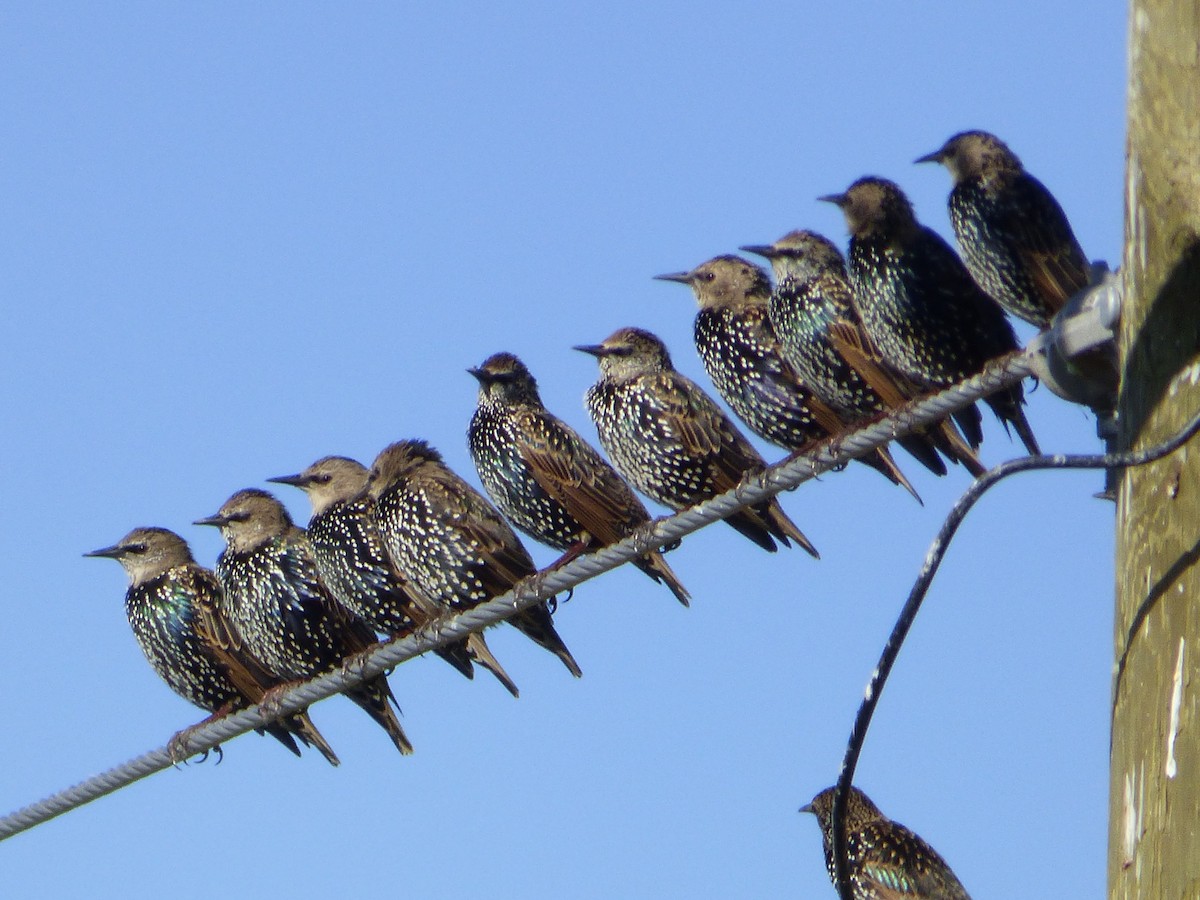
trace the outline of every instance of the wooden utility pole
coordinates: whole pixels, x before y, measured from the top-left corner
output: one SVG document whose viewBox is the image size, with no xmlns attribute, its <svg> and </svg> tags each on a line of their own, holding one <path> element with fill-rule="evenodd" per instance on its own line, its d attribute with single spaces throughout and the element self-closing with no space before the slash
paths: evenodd
<svg viewBox="0 0 1200 900">
<path fill-rule="evenodd" d="M 1128 471 L 1121 481 L 1118 506 L 1116 646 L 1110 785 L 1108 878 L 1109 898 L 1200 899 L 1200 445 L 1195 441 L 1153 465 Z M 1132 0 L 1130 15 L 1124 302 L 1120 339 L 1122 383 L 1119 405 L 1120 439 L 1123 448 L 1152 446 L 1180 428 L 1200 407 L 1200 0 Z"/>
</svg>

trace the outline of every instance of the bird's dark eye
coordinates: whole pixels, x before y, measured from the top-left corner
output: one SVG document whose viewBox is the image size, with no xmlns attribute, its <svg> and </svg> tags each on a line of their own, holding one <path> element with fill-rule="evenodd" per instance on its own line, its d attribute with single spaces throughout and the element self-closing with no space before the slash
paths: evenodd
<svg viewBox="0 0 1200 900">
<path fill-rule="evenodd" d="M 142 543 L 133 543 L 125 546 L 125 551 L 134 554 L 144 554 L 147 550 L 146 544 Z"/>
<path fill-rule="evenodd" d="M 232 522 L 243 522 L 248 521 L 250 517 L 250 512 L 243 510 L 239 510 L 229 514 L 226 518 Z"/>
<path fill-rule="evenodd" d="M 326 473 L 322 473 L 314 477 L 315 481 L 321 484 L 327 484 L 331 482 L 332 478 L 330 474 Z"/>
<path fill-rule="evenodd" d="M 715 279 L 715 273 L 710 271 L 703 273 L 701 277 L 706 281 L 711 282 Z"/>
</svg>

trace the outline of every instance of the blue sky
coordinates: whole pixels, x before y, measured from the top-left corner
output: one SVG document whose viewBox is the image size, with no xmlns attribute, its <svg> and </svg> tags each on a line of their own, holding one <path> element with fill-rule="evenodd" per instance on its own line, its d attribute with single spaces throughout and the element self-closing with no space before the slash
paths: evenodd
<svg viewBox="0 0 1200 900">
<path fill-rule="evenodd" d="M 946 172 L 910 162 L 966 127 L 999 133 L 1062 201 L 1089 256 L 1120 261 L 1124 151 L 1124 5 L 1013 3 L 982 8 L 932 1 L 922 5 L 547 4 L 30 5 L 4 13 L 0 263 L 5 487 L 0 800 L 4 813 L 154 746 L 202 716 L 153 676 L 124 621 L 120 568 L 80 556 L 141 524 L 177 528 L 210 565 L 220 537 L 187 523 L 214 512 L 231 493 L 335 452 L 369 461 L 390 440 L 423 436 L 474 482 L 464 436 L 476 389 L 465 369 L 499 349 L 519 353 L 539 379 L 548 406 L 592 437 L 581 398 L 597 367 L 570 347 L 634 324 L 660 333 L 683 371 L 707 384 L 690 339 L 694 304 L 686 290 L 650 278 L 806 226 L 845 241 L 838 210 L 814 200 L 870 172 L 899 180 L 923 220 L 948 236 Z M 861 691 L 939 522 L 968 479 L 960 469 L 938 480 L 899 453 L 925 507 L 861 466 L 808 485 L 782 502 L 823 554 L 766 554 L 721 525 L 689 538 L 669 561 L 695 596 L 690 610 L 632 569 L 581 586 L 557 622 L 586 675 L 578 683 L 523 637 L 500 631 L 489 642 L 523 690 L 518 702 L 486 675 L 469 684 L 438 661 L 416 660 L 391 677 L 417 755 L 401 760 L 376 726 L 341 697 L 313 707 L 313 718 L 344 761 L 339 770 L 251 735 L 227 744 L 224 762 L 165 772 L 3 844 L 6 894 L 44 897 L 239 896 L 385 890 L 430 897 L 831 897 L 815 823 L 795 809 L 834 780 Z M 1103 889 L 1112 632 L 1113 506 L 1094 499 L 1097 474 L 1033 474 L 1000 486 L 967 521 L 888 686 L 859 767 L 859 782 L 885 811 L 931 840 L 977 898 L 1095 896 Z M 1045 450 L 1096 451 L 1091 416 L 1038 388 L 1027 413 Z M 1020 452 L 988 413 L 983 458 L 992 464 Z M 282 486 L 279 495 L 306 521 L 303 496 Z"/>
</svg>

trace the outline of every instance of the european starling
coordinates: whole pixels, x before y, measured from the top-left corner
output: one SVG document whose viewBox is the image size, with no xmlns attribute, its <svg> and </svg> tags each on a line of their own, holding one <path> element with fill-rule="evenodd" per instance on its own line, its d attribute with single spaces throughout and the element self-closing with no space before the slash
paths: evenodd
<svg viewBox="0 0 1200 900">
<path fill-rule="evenodd" d="M 318 574 L 335 598 L 376 630 L 391 636 L 404 636 L 431 622 L 442 610 L 401 577 L 392 563 L 375 524 L 373 501 L 365 493 L 369 472 L 359 462 L 343 457 L 331 456 L 320 459 L 299 474 L 268 479 L 304 489 L 312 504 L 313 512 L 307 531 Z M 473 678 L 473 654 L 516 696 L 517 688 L 490 652 L 481 634 L 440 648 L 434 651 L 468 678 Z"/>
<path fill-rule="evenodd" d="M 499 509 L 522 531 L 569 556 L 614 543 L 650 521 L 650 515 L 629 486 L 602 456 L 567 425 L 544 408 L 534 377 L 517 356 L 500 352 L 488 358 L 480 367 L 467 370 L 480 382 L 478 406 L 468 428 L 468 444 L 482 483 Z M 657 550 L 634 561 L 635 565 L 657 582 L 665 583 L 683 605 L 688 606 L 689 594 Z"/>
<path fill-rule="evenodd" d="M 887 819 L 863 792 L 852 786 L 848 797 L 846 817 L 848 875 L 855 900 L 971 900 L 964 888 L 942 857 L 924 840 L 904 826 Z M 835 788 L 827 788 L 799 811 L 815 814 L 821 828 L 826 863 L 830 878 L 834 880 L 832 812 Z"/>
<path fill-rule="evenodd" d="M 741 420 L 762 438 L 790 450 L 799 450 L 814 441 L 842 432 L 851 422 L 821 399 L 783 354 L 783 348 L 768 315 L 772 289 L 766 273 L 759 266 L 737 256 L 725 255 L 713 258 L 690 271 L 656 276 L 690 286 L 700 307 L 694 323 L 694 340 L 706 369 L 718 391 Z M 878 449 L 861 460 L 910 492 L 920 503 L 920 497 L 884 447 Z"/>
<path fill-rule="evenodd" d="M 857 310 L 840 251 L 825 236 L 797 229 L 770 245 L 745 246 L 741 249 L 769 259 L 777 282 L 770 299 L 770 320 L 779 339 L 783 358 L 793 366 L 813 392 L 850 423 L 861 423 L 892 411 L 924 393 L 918 386 L 889 368 L 867 336 Z M 910 454 L 937 475 L 947 474 L 938 450 L 955 462 L 961 462 L 976 476 L 985 470 L 948 419 L 930 431 L 911 434 L 897 440 Z"/>
<path fill-rule="evenodd" d="M 989 361 L 1018 350 L 1015 335 L 1002 310 L 975 283 L 959 258 L 940 236 L 918 222 L 908 199 L 894 182 L 868 176 L 853 183 L 845 193 L 819 198 L 839 205 L 850 228 L 849 274 L 866 333 L 891 365 L 924 388 L 944 389 L 980 372 Z M 1025 400 L 1020 383 L 984 399 L 1007 427 L 1010 422 L 1031 454 L 1039 453 L 1037 443 L 1021 408 Z M 973 407 L 955 416 L 973 448 L 983 439 L 977 413 Z"/>
<path fill-rule="evenodd" d="M 1009 313 L 1041 328 L 1046 328 L 1071 296 L 1087 287 L 1089 264 L 1061 207 L 1044 185 L 1026 171 L 1018 157 L 998 138 L 984 131 L 965 131 L 952 137 L 938 150 L 920 158 L 916 162 L 939 162 L 950 171 L 954 184 L 949 200 L 951 220 L 964 263 L 977 284 Z"/>
<path fill-rule="evenodd" d="M 737 427 L 699 387 L 673 368 L 667 349 L 657 336 L 638 328 L 622 328 L 598 345 L 585 345 L 574 348 L 598 358 L 602 377 L 586 392 L 586 405 L 599 433 L 600 442 L 620 472 L 642 492 L 672 509 L 682 510 L 735 488 L 746 475 L 760 472 L 767 464 Z M 819 559 L 815 548 L 772 498 L 736 511 L 725 519 L 728 524 L 763 548 L 774 553 L 777 540 L 787 546 L 791 540 Z"/>
<path fill-rule="evenodd" d="M 423 441 L 413 440 L 392 443 L 379 454 L 372 466 L 367 490 L 374 502 L 378 529 L 399 572 L 425 595 L 453 611 L 467 610 L 512 589 L 519 581 L 537 572 L 532 559 L 508 524 L 488 501 L 445 465 L 440 454 Z M 556 630 L 547 604 L 537 603 L 507 620 L 543 648 L 555 654 L 575 677 L 583 674 Z"/>
<path fill-rule="evenodd" d="M 218 557 L 216 572 L 224 590 L 225 607 L 229 618 L 248 648 L 275 677 L 285 681 L 310 679 L 368 650 L 376 641 L 369 627 L 335 600 L 319 577 L 305 531 L 295 526 L 283 505 L 269 493 L 252 488 L 236 492 L 215 514 L 194 523 L 219 527 L 228 547 Z M 365 710 L 384 729 L 402 754 L 413 752 L 396 715 L 394 697 L 383 674 L 346 691 L 347 696 Z"/>
<path fill-rule="evenodd" d="M 173 755 L 185 758 L 187 736 L 196 728 L 236 710 L 259 703 L 267 691 L 278 683 L 242 646 L 239 636 L 230 626 L 223 611 L 221 586 L 212 572 L 196 564 L 186 542 L 176 534 L 163 528 L 136 528 L 115 544 L 84 555 L 111 558 L 121 563 L 131 582 L 125 597 L 126 614 L 136 640 L 153 668 L 179 696 L 214 714 L 196 726 L 180 732 L 171 742 Z M 337 766 L 339 759 L 302 710 L 263 728 L 295 754 L 300 755 L 294 737 L 307 746 L 315 746 L 330 763 Z"/>
</svg>

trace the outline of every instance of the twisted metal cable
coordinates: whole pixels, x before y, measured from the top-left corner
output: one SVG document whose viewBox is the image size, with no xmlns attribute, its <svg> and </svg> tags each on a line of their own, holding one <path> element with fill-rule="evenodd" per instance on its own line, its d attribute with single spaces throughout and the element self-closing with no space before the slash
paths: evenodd
<svg viewBox="0 0 1200 900">
<path fill-rule="evenodd" d="M 1024 457 L 1002 463 L 989 470 L 974 481 L 950 510 L 928 551 L 915 583 L 890 635 L 864 693 L 864 699 L 857 714 L 837 782 L 832 812 L 834 881 L 842 900 L 854 900 L 847 861 L 847 837 L 844 823 L 850 788 L 867 731 L 884 686 L 950 544 L 963 520 L 983 494 L 1003 479 L 1022 472 L 1051 469 L 1121 469 L 1151 463 L 1175 451 L 1200 431 L 1200 413 L 1197 413 L 1182 429 L 1164 442 L 1144 450 L 1093 455 L 1044 455 Z"/>
<path fill-rule="evenodd" d="M 742 508 L 791 489 L 913 431 L 939 421 L 987 395 L 1016 383 L 1032 373 L 1032 354 L 1014 353 L 996 360 L 975 377 L 928 398 L 911 403 L 857 431 L 825 441 L 809 451 L 788 458 L 744 480 L 738 487 L 679 513 L 647 524 L 621 541 L 525 579 L 511 591 L 464 612 L 432 623 L 414 634 L 385 643 L 352 666 L 339 668 L 282 694 L 271 716 L 255 706 L 199 727 L 188 733 L 187 750 L 202 754 L 229 739 L 354 686 L 428 650 L 445 645 L 507 619 L 518 612 L 655 549 L 663 547 Z M 153 750 L 0 818 L 1 841 L 173 765 L 169 745 Z"/>
</svg>

